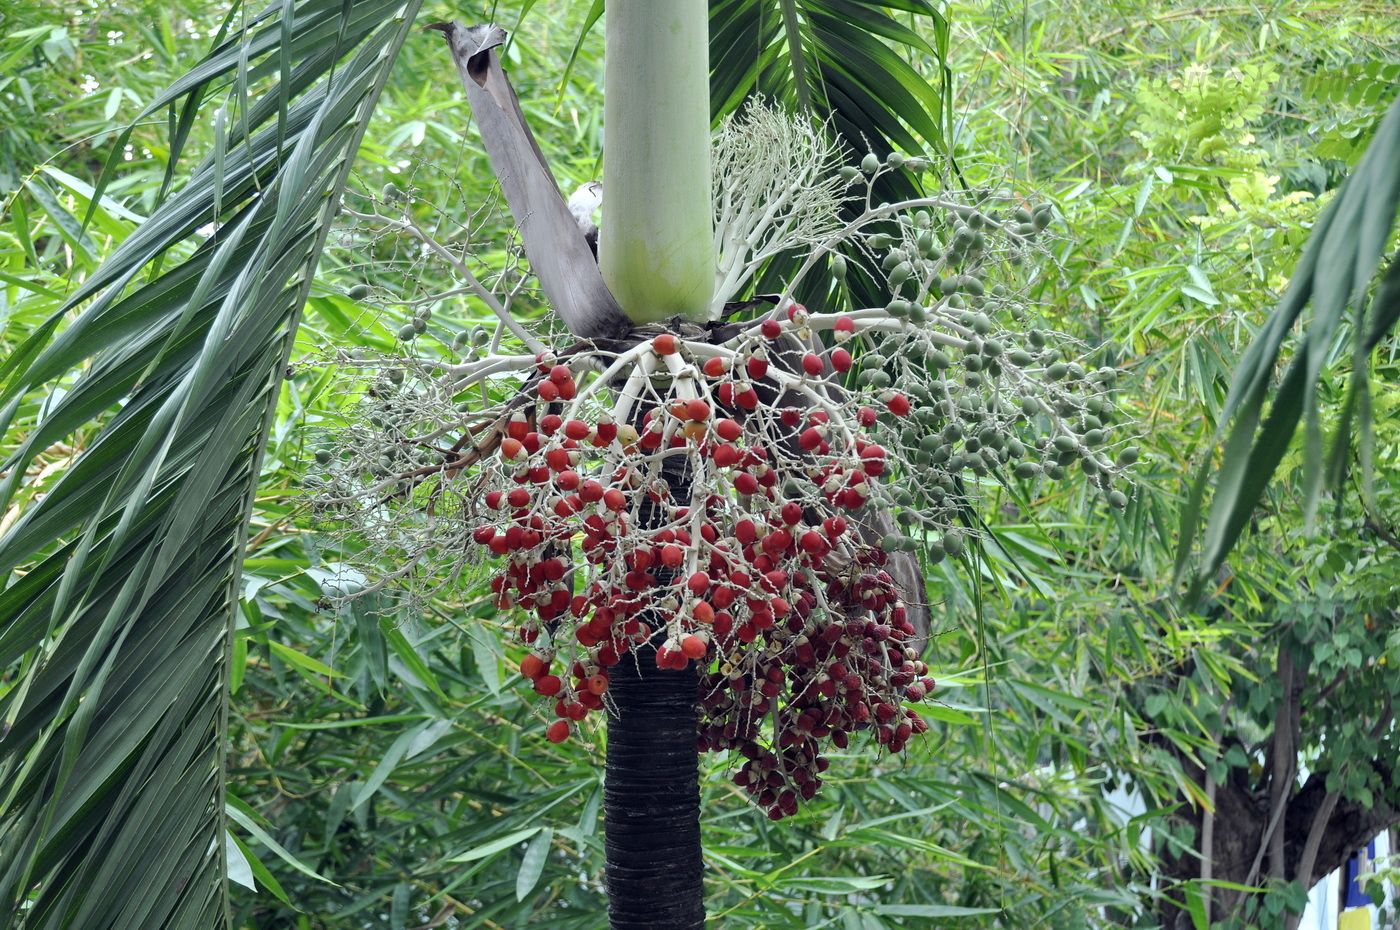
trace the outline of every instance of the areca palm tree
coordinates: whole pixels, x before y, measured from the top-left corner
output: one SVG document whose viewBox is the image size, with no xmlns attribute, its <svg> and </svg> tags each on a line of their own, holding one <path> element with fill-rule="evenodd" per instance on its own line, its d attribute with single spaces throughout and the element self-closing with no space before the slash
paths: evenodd
<svg viewBox="0 0 1400 930">
<path fill-rule="evenodd" d="M 214 927 L 229 923 L 224 796 L 231 643 L 253 494 L 293 336 L 358 148 L 401 46 L 415 40 L 419 0 L 290 0 L 253 13 L 235 3 L 208 57 L 167 89 L 141 116 L 169 110 L 171 130 L 167 191 L 153 213 L 0 368 L 0 421 L 42 407 L 42 416 L 2 468 L 0 510 L 17 497 L 33 457 L 55 443 L 81 437 L 81 454 L 43 497 L 32 499 L 0 540 L 0 562 L 11 581 L 0 595 L 0 716 L 0 924 L 25 927 Z M 633 1 L 610 13 L 608 212 L 601 252 L 603 276 L 631 322 L 693 312 L 710 297 L 708 123 L 759 93 L 804 113 L 858 151 L 939 147 L 947 114 L 946 70 L 930 83 L 894 49 L 929 54 L 938 69 L 947 27 L 926 0 L 732 0 L 652 4 Z M 645 868 L 629 891 L 624 806 L 608 804 L 609 840 L 618 846 L 613 888 L 616 925 L 690 927 L 701 923 L 695 802 L 681 786 L 654 802 L 679 809 L 674 869 Z M 185 171 L 190 127 L 208 118 L 215 126 L 213 150 Z M 640 684 L 635 702 L 691 703 L 678 676 L 673 696 Z M 682 719 L 675 732 L 692 747 L 678 762 L 694 786 L 693 729 Z M 890 171 L 882 183 L 895 194 L 914 191 L 913 176 Z M 95 205 L 120 162 L 121 138 L 98 186 Z M 909 13 L 939 39 L 932 45 L 894 13 Z M 630 854 L 659 849 L 655 836 L 643 835 Z M 674 134 L 646 128 L 658 115 Z M 627 731 L 619 726 L 611 742 L 626 747 Z M 643 266 L 643 247 L 664 255 Z"/>
</svg>

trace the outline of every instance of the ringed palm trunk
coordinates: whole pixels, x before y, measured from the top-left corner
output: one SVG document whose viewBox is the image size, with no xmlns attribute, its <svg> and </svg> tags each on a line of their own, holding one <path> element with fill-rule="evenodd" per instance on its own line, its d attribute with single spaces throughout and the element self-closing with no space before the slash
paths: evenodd
<svg viewBox="0 0 1400 930">
<path fill-rule="evenodd" d="M 693 665 L 682 671 L 656 668 L 654 648 L 641 648 L 612 669 L 610 692 L 616 707 L 608 722 L 604 794 L 606 876 L 612 930 L 698 930 L 704 925 L 695 702 L 698 679 Z"/>
<path fill-rule="evenodd" d="M 500 29 L 445 23 L 434 26 L 445 34 L 495 170 L 515 218 L 529 259 L 555 312 L 578 338 L 639 338 L 633 327 L 676 317 L 704 320 L 713 294 L 715 273 L 710 167 L 708 4 L 705 0 L 611 0 L 607 11 L 606 46 L 604 213 L 596 265 L 569 214 L 493 51 L 506 38 Z M 648 617 L 657 637 L 612 668 L 604 802 L 608 902 L 613 930 L 698 930 L 704 923 L 697 752 L 697 671 L 658 670 L 655 649 L 665 639 L 668 617 Z M 691 483 L 680 455 L 662 467 L 674 500 L 689 500 Z M 638 523 L 655 528 L 669 520 L 669 514 L 645 509 Z"/>
<path fill-rule="evenodd" d="M 708 5 L 705 0 L 610 0 L 607 13 L 606 40 L 604 216 L 599 254 L 604 280 L 627 316 L 638 324 L 674 317 L 704 318 L 714 285 L 709 120 Z M 608 722 L 604 799 L 606 878 L 612 930 L 699 930 L 704 924 L 697 751 L 697 672 L 692 664 L 682 671 L 657 668 L 655 648 L 664 639 L 665 617 L 655 617 L 652 626 L 662 631 L 651 643 L 612 668 L 610 692 L 615 706 Z M 689 476 L 678 472 L 681 459 L 662 467 L 674 501 L 689 499 Z M 642 524 L 663 522 L 662 513 L 642 513 Z"/>
<path fill-rule="evenodd" d="M 608 719 L 604 790 L 606 874 L 611 930 L 701 930 L 705 921 L 699 810 L 697 726 L 698 674 L 693 662 L 683 670 L 657 668 L 656 649 L 665 641 L 668 617 L 654 614 L 646 618 L 656 632 L 650 643 L 634 650 L 610 670 L 611 706 Z M 692 480 L 686 457 L 677 455 L 663 460 L 661 472 L 673 500 L 689 500 Z M 648 529 L 665 523 L 668 515 L 648 498 L 641 507 L 639 524 Z"/>
</svg>

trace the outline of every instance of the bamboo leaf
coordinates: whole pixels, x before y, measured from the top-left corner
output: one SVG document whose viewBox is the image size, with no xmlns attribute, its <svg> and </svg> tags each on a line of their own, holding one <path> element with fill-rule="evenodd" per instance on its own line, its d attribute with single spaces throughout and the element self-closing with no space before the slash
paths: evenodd
<svg viewBox="0 0 1400 930">
<path fill-rule="evenodd" d="M 516 888 L 516 901 L 524 901 L 537 885 L 545 867 L 553 838 L 553 829 L 545 828 L 534 837 L 526 848 L 517 877 Z"/>
</svg>

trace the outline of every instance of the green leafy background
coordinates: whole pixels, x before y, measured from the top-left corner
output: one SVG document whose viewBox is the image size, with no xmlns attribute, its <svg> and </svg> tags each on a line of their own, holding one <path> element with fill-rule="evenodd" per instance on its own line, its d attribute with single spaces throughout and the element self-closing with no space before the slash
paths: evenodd
<svg viewBox="0 0 1400 930">
<path fill-rule="evenodd" d="M 319 611 L 340 557 L 299 503 L 318 433 L 344 412 L 321 348 L 328 343 L 393 352 L 406 301 L 450 286 L 445 272 L 401 242 L 326 221 L 342 183 L 352 206 L 390 181 L 414 190 L 423 220 L 450 230 L 469 216 L 483 267 L 505 267 L 508 224 L 439 38 L 411 26 L 415 6 L 362 0 L 297 3 L 294 19 L 216 4 L 17 0 L 0 13 L 0 368 L 6 416 L 0 643 L 0 893 L 42 927 L 66 914 L 83 926 L 209 926 L 224 912 L 236 927 L 601 927 L 601 733 L 556 747 L 540 739 L 538 709 L 519 686 L 507 623 L 470 587 L 412 606 L 387 597 Z M 1278 476 L 1241 520 L 1242 542 L 1209 571 L 1205 602 L 1181 602 L 1173 581 L 1191 475 L 1209 459 L 1241 353 L 1284 292 L 1315 221 L 1379 131 L 1395 92 L 1394 10 L 1340 2 L 1221 8 L 1205 17 L 1145 0 L 1059 4 L 714 2 L 716 109 L 754 93 L 812 112 L 852 143 L 954 156 L 953 183 L 1017 185 L 1051 199 L 1066 222 L 1036 285 L 1045 316 L 1127 371 L 1116 399 L 1135 415 L 1145 452 L 1130 508 L 1114 517 L 1082 486 L 1040 501 L 988 486 L 986 544 L 966 568 L 938 567 L 932 663 L 940 683 L 929 736 L 896 761 L 854 751 L 834 759 L 821 799 L 779 827 L 748 807 L 716 759 L 703 777 L 708 908 L 719 927 L 1152 926 L 1169 898 L 1205 915 L 1160 862 L 1199 840 L 1175 811 L 1203 801 L 1199 769 L 1222 781 L 1256 775 L 1281 696 L 1272 675 L 1281 647 L 1309 668 L 1300 724 L 1303 765 L 1359 804 L 1400 806 L 1380 764 L 1395 762 L 1400 632 L 1393 595 L 1400 587 L 1400 394 L 1393 336 L 1356 363 L 1347 315 L 1325 336 L 1316 428 L 1332 448 L 1360 370 L 1366 371 L 1366 438 L 1334 456 L 1335 495 L 1317 487 L 1304 436 L 1281 448 Z M 544 0 L 494 10 L 514 36 L 504 57 L 528 117 L 565 189 L 599 173 L 602 6 Z M 419 350 L 444 352 L 458 328 L 485 321 L 485 308 L 460 298 L 441 303 Z M 1237 918 L 1267 926 L 1298 900 L 1297 889 L 1270 885 Z M 247 28 L 272 54 L 217 53 Z M 363 139 L 337 122 L 379 96 Z M 429 4 L 416 23 L 492 14 Z M 1122 788 L 1140 795 L 1147 813 L 1124 815 Z M 239 551 L 244 573 L 233 589 L 224 569 Z M 362 51 L 329 70 L 336 43 Z"/>
</svg>

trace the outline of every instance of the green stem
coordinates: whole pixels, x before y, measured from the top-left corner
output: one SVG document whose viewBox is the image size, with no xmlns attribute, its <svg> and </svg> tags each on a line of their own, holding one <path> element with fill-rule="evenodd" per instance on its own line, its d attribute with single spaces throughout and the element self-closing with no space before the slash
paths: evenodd
<svg viewBox="0 0 1400 930">
<path fill-rule="evenodd" d="M 676 316 L 702 320 L 708 313 L 715 275 L 712 235 L 708 42 L 708 3 L 704 0 L 610 0 L 606 17 L 606 41 L 604 213 L 599 253 L 604 279 L 625 312 L 636 323 L 652 322 Z"/>
</svg>

